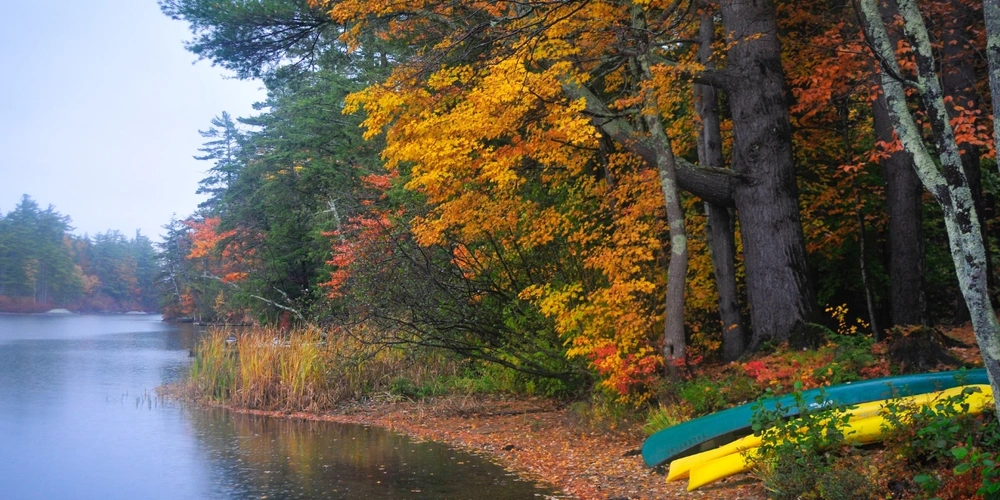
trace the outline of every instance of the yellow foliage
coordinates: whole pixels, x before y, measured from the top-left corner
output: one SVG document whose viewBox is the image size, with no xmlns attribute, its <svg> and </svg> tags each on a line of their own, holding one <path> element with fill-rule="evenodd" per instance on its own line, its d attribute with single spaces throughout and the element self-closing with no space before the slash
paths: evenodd
<svg viewBox="0 0 1000 500">
<path fill-rule="evenodd" d="M 383 157 L 389 170 L 407 170 L 406 189 L 419 192 L 427 201 L 429 211 L 411 221 L 411 229 L 418 244 L 449 246 L 463 274 L 490 272 L 499 285 L 510 288 L 552 320 L 570 355 L 589 360 L 607 387 L 625 395 L 651 381 L 664 362 L 657 349 L 664 322 L 665 261 L 669 250 L 659 178 L 654 168 L 631 155 L 602 143 L 583 100 L 566 99 L 562 90 L 565 82 L 589 82 L 605 54 L 631 42 L 620 37 L 633 16 L 631 4 L 609 1 L 538 4 L 528 16 L 515 4 L 473 1 L 442 3 L 423 1 L 399 3 L 384 0 L 310 1 L 328 8 L 335 21 L 353 26 L 367 26 L 369 18 L 422 10 L 434 15 L 399 17 L 387 27 L 430 53 L 444 53 L 462 43 L 457 30 L 438 30 L 438 39 L 426 33 L 435 15 L 461 23 L 458 12 L 473 12 L 481 26 L 502 25 L 503 50 L 486 51 L 474 66 L 431 63 L 400 64 L 386 81 L 348 96 L 345 112 L 365 111 L 365 138 L 385 133 Z M 664 116 L 678 156 L 693 151 L 695 132 L 687 73 L 701 69 L 685 45 L 664 49 L 664 54 L 678 61 L 674 66 L 657 65 L 651 82 L 657 101 L 657 112 Z M 688 242 L 699 265 L 690 266 L 693 304 L 698 309 L 714 310 L 715 297 L 703 238 L 695 233 Z M 614 110 L 642 110 L 641 86 L 625 65 L 601 75 L 600 87 L 619 96 L 611 105 Z M 559 259 L 527 283 L 504 271 L 505 257 L 532 251 L 560 252 Z M 698 204 L 689 200 L 689 234 L 705 225 Z M 663 27 L 690 39 L 691 24 L 670 25 L 671 19 L 662 19 Z M 655 12 L 668 6 L 664 0 L 645 0 L 634 4 Z M 350 28 L 344 36 L 349 40 L 359 32 Z"/>
</svg>

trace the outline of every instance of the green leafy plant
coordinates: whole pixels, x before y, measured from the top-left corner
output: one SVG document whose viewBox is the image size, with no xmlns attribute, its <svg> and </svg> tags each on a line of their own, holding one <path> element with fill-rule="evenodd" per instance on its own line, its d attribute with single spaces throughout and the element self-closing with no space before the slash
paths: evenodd
<svg viewBox="0 0 1000 500">
<path fill-rule="evenodd" d="M 861 333 L 849 334 L 842 334 L 828 333 L 828 344 L 835 346 L 833 358 L 830 363 L 815 369 L 812 377 L 817 380 L 825 380 L 832 384 L 838 384 L 862 379 L 861 370 L 875 363 L 876 359 L 872 352 L 874 341 L 872 337 Z"/>
<path fill-rule="evenodd" d="M 796 384 L 796 389 L 791 395 L 795 404 L 791 408 L 778 405 L 769 409 L 763 401 L 772 394 L 769 390 L 755 405 L 752 423 L 754 433 L 762 438 L 762 443 L 754 460 L 754 472 L 761 480 L 765 489 L 775 498 L 855 498 L 872 496 L 866 481 L 858 480 L 858 474 L 840 461 L 840 457 L 828 451 L 844 437 L 840 427 L 849 419 L 846 405 L 824 406 L 825 396 L 822 391 L 813 399 L 803 397 L 800 384 Z M 797 410 L 798 416 L 783 417 L 791 409 Z"/>
<path fill-rule="evenodd" d="M 986 498 L 1000 498 L 1000 468 L 997 464 L 996 448 L 1000 441 L 996 419 L 990 412 L 978 416 L 968 414 L 967 397 L 980 389 L 968 386 L 959 394 L 940 400 L 933 405 L 917 408 L 904 406 L 892 400 L 885 407 L 886 444 L 890 455 L 901 457 L 919 471 L 913 478 L 914 483 L 929 497 L 941 491 L 947 491 L 954 497 L 980 495 Z M 961 478 L 967 474 L 978 474 L 978 482 Z M 941 467 L 952 469 L 952 477 L 941 473 Z"/>
<path fill-rule="evenodd" d="M 951 453 L 959 463 L 952 469 L 956 476 L 978 471 L 982 480 L 981 486 L 976 493 L 987 498 L 1000 498 L 1000 466 L 998 466 L 996 452 L 983 450 L 972 445 L 972 437 L 967 439 L 966 445 L 952 448 Z"/>
<path fill-rule="evenodd" d="M 963 437 L 967 435 L 970 421 L 976 417 L 967 414 L 968 405 L 965 401 L 969 394 L 977 390 L 969 386 L 959 394 L 942 399 L 931 406 L 912 407 L 902 404 L 897 400 L 891 400 L 885 405 L 884 416 L 886 422 L 887 440 L 895 443 L 901 455 L 912 461 L 922 463 L 951 458 L 951 449 L 955 443 L 963 441 Z"/>
</svg>

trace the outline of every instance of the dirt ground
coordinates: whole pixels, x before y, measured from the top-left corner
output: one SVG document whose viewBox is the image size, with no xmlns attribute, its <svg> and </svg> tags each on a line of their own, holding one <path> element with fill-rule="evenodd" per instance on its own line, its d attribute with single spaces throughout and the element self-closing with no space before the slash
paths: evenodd
<svg viewBox="0 0 1000 500">
<path fill-rule="evenodd" d="M 333 413 L 289 413 L 231 409 L 237 411 L 286 418 L 297 418 L 381 426 L 424 440 L 436 440 L 484 456 L 524 477 L 553 485 L 571 498 L 588 499 L 657 499 L 680 498 L 716 499 L 750 499 L 765 498 L 757 482 L 743 474 L 690 493 L 686 491 L 686 481 L 665 483 L 665 472 L 645 466 L 639 453 L 643 436 L 623 432 L 595 432 L 575 423 L 572 412 L 550 400 L 472 396 L 452 396 L 414 402 L 409 400 L 377 401 L 345 407 Z"/>
</svg>

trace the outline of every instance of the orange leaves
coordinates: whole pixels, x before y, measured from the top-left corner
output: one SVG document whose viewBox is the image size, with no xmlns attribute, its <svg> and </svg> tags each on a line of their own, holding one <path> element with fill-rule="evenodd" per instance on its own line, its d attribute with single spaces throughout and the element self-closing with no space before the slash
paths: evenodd
<svg viewBox="0 0 1000 500">
<path fill-rule="evenodd" d="M 568 100 L 562 93 L 566 82 L 590 83 L 607 59 L 634 51 L 639 37 L 630 31 L 634 6 L 617 2 L 537 2 L 528 11 L 514 4 L 472 1 L 407 3 L 315 0 L 331 7 L 331 15 L 340 22 L 362 22 L 372 17 L 425 8 L 427 15 L 396 17 L 394 28 L 409 41 L 434 39 L 413 63 L 396 66 L 388 80 L 347 97 L 347 112 L 365 110 L 366 138 L 385 132 L 384 158 L 388 171 L 403 174 L 406 189 L 420 194 L 426 209 L 408 223 L 418 245 L 446 247 L 453 254 L 452 261 L 468 277 L 481 274 L 546 315 L 567 345 L 567 356 L 589 360 L 606 387 L 626 396 L 650 381 L 663 362 L 656 346 L 663 327 L 664 247 L 663 196 L 656 171 L 630 155 L 602 143 L 583 99 Z M 687 154 L 695 148 L 689 74 L 701 70 L 687 44 L 672 43 L 661 51 L 677 64 L 655 66 L 648 88 L 656 94 L 656 109 L 645 109 L 638 83 L 624 62 L 594 86 L 621 91 L 610 105 L 629 119 L 637 112 L 659 113 L 676 119 L 667 120 L 678 156 Z M 346 283 L 352 259 L 363 258 L 359 247 L 339 245 L 331 264 L 338 267 L 328 284 L 334 295 Z M 495 41 L 475 58 L 452 64 L 431 62 L 456 60 L 448 57 L 465 48 L 470 39 Z M 692 27 L 650 14 L 650 31 L 665 30 L 686 39 Z M 652 12 L 668 7 L 669 1 L 649 0 L 641 4 Z M 528 272 L 510 266 L 543 259 Z M 371 239 L 357 226 L 362 220 L 351 220 L 362 241 Z M 469 12 L 475 12 L 476 27 L 465 26 Z M 438 37 L 422 38 L 421 30 L 437 30 Z M 431 18 L 446 20 L 433 28 Z"/>
<path fill-rule="evenodd" d="M 221 275 L 221 280 L 226 283 L 232 283 L 246 279 L 249 275 L 244 269 L 248 268 L 249 260 L 254 256 L 254 250 L 248 243 L 253 239 L 253 235 L 245 235 L 245 239 L 234 239 L 237 233 L 235 229 L 218 233 L 220 217 L 208 217 L 201 220 L 188 219 L 183 223 L 193 230 L 191 237 L 191 249 L 186 258 L 205 260 L 206 269 L 204 271 L 214 275 Z"/>
<path fill-rule="evenodd" d="M 951 108 L 954 115 L 950 122 L 955 136 L 955 140 L 959 147 L 963 148 L 960 152 L 964 154 L 964 148 L 973 147 L 985 148 L 988 157 L 994 154 L 994 142 L 992 138 L 992 128 L 982 114 L 982 109 L 971 109 L 955 102 L 948 95 L 945 99 L 947 105 Z M 970 107 L 975 103 L 969 102 Z"/>
<path fill-rule="evenodd" d="M 593 350 L 590 354 L 591 361 L 598 373 L 604 377 L 602 384 L 618 394 L 627 394 L 640 395 L 639 401 L 643 400 L 641 389 L 653 382 L 662 368 L 663 362 L 662 357 L 654 354 L 649 348 L 641 350 L 637 353 L 622 354 L 614 343 L 609 342 Z"/>
<path fill-rule="evenodd" d="M 657 234 L 665 231 L 662 219 L 656 216 L 664 210 L 655 171 L 637 166 L 631 157 L 612 155 L 606 169 L 615 180 L 614 186 L 602 186 L 604 191 L 590 191 L 590 202 L 601 208 L 597 213 L 576 212 L 571 202 L 563 214 L 574 218 L 574 224 L 567 225 L 571 251 L 597 279 L 589 282 L 568 282 L 558 286 L 548 284 L 531 286 L 521 292 L 520 297 L 536 304 L 542 313 L 554 320 L 557 332 L 567 340 L 567 356 L 588 359 L 602 378 L 602 385 L 625 398 L 637 401 L 649 396 L 644 390 L 661 367 L 663 361 L 654 343 L 663 322 L 659 303 L 662 299 L 663 275 L 659 265 L 662 249 Z"/>
<path fill-rule="evenodd" d="M 391 188 L 396 179 L 398 179 L 398 172 L 393 171 L 385 174 L 373 174 L 365 175 L 360 178 L 365 187 L 381 193 L 379 197 L 384 197 L 386 192 Z"/>
<path fill-rule="evenodd" d="M 191 251 L 186 258 L 193 259 L 204 257 L 216 249 L 218 243 L 222 240 L 234 234 L 230 232 L 220 234 L 217 231 L 220 221 L 220 217 L 208 217 L 201 221 L 191 220 L 185 221 L 185 224 L 193 230 Z"/>
<path fill-rule="evenodd" d="M 246 279 L 250 274 L 246 272 L 232 272 L 225 274 L 222 278 L 223 283 L 231 283 L 240 281 Z"/>
<path fill-rule="evenodd" d="M 196 299 L 189 290 L 181 295 L 180 300 L 180 311 L 179 311 L 181 315 L 189 315 L 196 310 Z"/>
</svg>

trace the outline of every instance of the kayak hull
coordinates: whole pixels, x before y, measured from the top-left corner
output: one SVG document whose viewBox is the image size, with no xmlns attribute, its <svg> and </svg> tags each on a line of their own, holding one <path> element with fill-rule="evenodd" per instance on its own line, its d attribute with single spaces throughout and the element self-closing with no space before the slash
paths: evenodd
<svg viewBox="0 0 1000 500">
<path fill-rule="evenodd" d="M 923 394 L 962 385 L 979 384 L 989 384 L 985 369 L 955 371 L 895 376 L 837 385 L 803 391 L 801 396 L 814 408 L 840 404 L 851 405 L 903 396 Z M 702 444 L 723 435 L 749 429 L 753 413 L 753 407 L 758 403 L 749 403 L 685 422 L 662 430 L 648 437 L 642 447 L 643 460 L 650 467 L 658 466 L 677 458 L 699 452 Z M 772 411 L 779 406 L 785 410 L 785 416 L 792 416 L 798 413 L 794 397 L 789 395 L 763 401 L 764 408 Z M 812 402 L 822 394 L 822 402 Z"/>
<path fill-rule="evenodd" d="M 690 470 L 687 490 L 690 491 L 732 475 L 750 470 L 753 463 L 759 456 L 759 447 L 753 446 L 734 453 L 726 454 L 694 465 Z M 858 415 L 862 417 L 838 426 L 843 434 L 845 442 L 854 446 L 868 444 L 881 441 L 891 424 L 883 415 L 866 412 Z M 993 401 L 993 393 L 989 385 L 968 386 L 975 387 L 975 391 L 953 406 L 955 412 L 966 412 L 973 415 L 981 413 L 985 408 L 991 406 Z M 915 411 L 916 408 L 929 406 L 962 392 L 949 390 L 937 393 L 929 400 L 919 400 L 901 401 L 902 404 L 912 405 L 908 411 Z M 880 406 L 889 401 L 879 401 Z"/>
<path fill-rule="evenodd" d="M 959 386 L 940 391 L 888 400 L 881 400 L 853 405 L 842 415 L 848 418 L 851 424 L 870 418 L 882 416 L 883 409 L 890 403 L 894 403 L 897 408 L 904 409 L 925 407 L 952 397 L 958 397 L 971 392 L 964 400 L 974 402 L 967 411 L 957 406 L 955 412 L 968 411 L 972 413 L 980 413 L 986 401 L 992 398 L 992 389 L 986 384 Z M 710 450 L 682 457 L 670 462 L 667 481 L 685 479 L 694 468 L 722 457 L 747 451 L 760 446 L 763 440 L 763 435 L 752 434 Z M 866 444 L 866 434 L 853 427 L 846 427 L 844 433 L 848 440 L 857 444 Z M 820 425 L 826 425 L 825 421 Z"/>
</svg>

